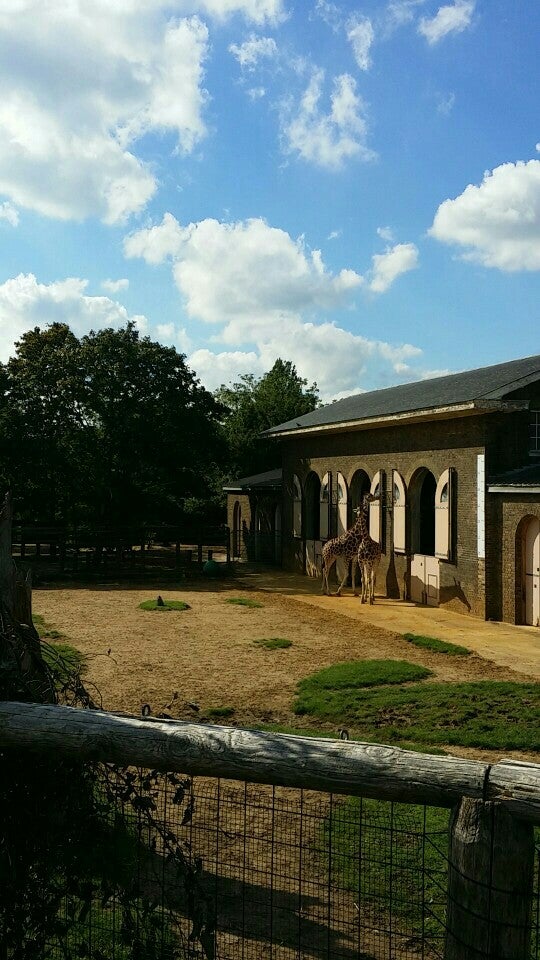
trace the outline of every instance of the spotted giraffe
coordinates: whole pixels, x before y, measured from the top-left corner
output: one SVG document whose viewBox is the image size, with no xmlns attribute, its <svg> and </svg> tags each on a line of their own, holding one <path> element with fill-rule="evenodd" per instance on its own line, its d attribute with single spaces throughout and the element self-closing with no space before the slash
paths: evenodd
<svg viewBox="0 0 540 960">
<path fill-rule="evenodd" d="M 381 545 L 376 541 L 372 539 L 367 528 L 367 524 L 365 524 L 365 536 L 359 545 L 357 553 L 357 561 L 362 573 L 362 580 L 361 603 L 363 604 L 369 600 L 370 605 L 374 603 L 374 589 L 377 569 L 381 558 Z M 370 495 L 370 500 L 378 499 Z"/>
<path fill-rule="evenodd" d="M 377 498 L 370 494 L 365 494 L 362 506 L 355 509 L 356 520 L 352 527 L 340 536 L 327 541 L 322 550 L 322 582 L 321 591 L 330 594 L 329 581 L 329 574 L 335 562 L 339 559 L 343 559 L 347 564 L 345 575 L 335 595 L 341 597 L 341 592 L 348 575 L 348 562 L 352 560 L 352 583 L 353 593 L 357 595 L 355 589 L 355 575 L 359 549 L 366 538 L 370 539 L 366 520 L 369 503 Z"/>
</svg>

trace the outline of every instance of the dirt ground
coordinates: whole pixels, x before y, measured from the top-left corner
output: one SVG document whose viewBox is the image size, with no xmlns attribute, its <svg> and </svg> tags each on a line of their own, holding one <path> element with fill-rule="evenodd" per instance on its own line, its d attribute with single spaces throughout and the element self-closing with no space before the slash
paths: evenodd
<svg viewBox="0 0 540 960">
<path fill-rule="evenodd" d="M 177 692 L 178 696 L 169 712 L 175 717 L 193 720 L 213 708 L 234 707 L 234 722 L 246 725 L 259 722 L 299 723 L 290 710 L 297 681 L 311 672 L 343 660 L 370 658 L 403 659 L 424 665 L 434 671 L 434 680 L 531 679 L 474 654 L 466 658 L 446 657 L 413 647 L 397 633 L 276 594 L 246 590 L 233 583 L 214 584 L 189 584 L 189 588 L 177 590 L 155 586 L 140 588 L 112 586 L 35 589 L 34 612 L 42 615 L 48 625 L 61 631 L 72 644 L 89 657 L 88 678 L 100 691 L 104 708 L 138 714 L 146 702 L 158 714 Z M 161 592 L 166 599 L 185 599 L 191 609 L 181 612 L 144 611 L 138 608 L 141 601 L 154 598 Z M 255 644 L 256 639 L 283 637 L 293 641 L 288 649 L 268 650 Z M 226 603 L 231 597 L 247 597 L 261 602 L 262 608 L 249 608 Z"/>
</svg>

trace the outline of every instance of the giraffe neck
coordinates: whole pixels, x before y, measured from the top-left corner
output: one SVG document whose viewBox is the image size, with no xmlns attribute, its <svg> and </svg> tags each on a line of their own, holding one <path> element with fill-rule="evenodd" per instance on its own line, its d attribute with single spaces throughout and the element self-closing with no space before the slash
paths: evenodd
<svg viewBox="0 0 540 960">
<path fill-rule="evenodd" d="M 369 531 L 367 523 L 367 513 L 363 508 L 358 517 L 354 526 L 356 530 L 359 534 L 362 540 L 368 539 L 369 535 Z"/>
</svg>

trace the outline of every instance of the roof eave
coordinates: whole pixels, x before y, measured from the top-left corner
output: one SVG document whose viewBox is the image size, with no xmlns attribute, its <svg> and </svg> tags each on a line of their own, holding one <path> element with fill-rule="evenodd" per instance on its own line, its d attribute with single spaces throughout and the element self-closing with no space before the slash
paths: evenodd
<svg viewBox="0 0 540 960">
<path fill-rule="evenodd" d="M 504 410 L 511 411 L 527 409 L 527 404 L 522 402 L 517 403 L 483 399 L 440 407 L 409 411 L 381 416 L 305 427 L 297 427 L 279 431 L 265 432 L 266 437 L 286 437 L 317 433 L 345 432 L 364 429 L 372 429 L 403 422 L 410 423 L 441 419 L 446 419 L 456 416 L 467 416 Z"/>
<path fill-rule="evenodd" d="M 492 484 L 488 484 L 488 492 L 498 494 L 540 494 L 540 485 L 538 484 L 531 485 L 523 484 L 508 484 L 504 485 Z"/>
</svg>

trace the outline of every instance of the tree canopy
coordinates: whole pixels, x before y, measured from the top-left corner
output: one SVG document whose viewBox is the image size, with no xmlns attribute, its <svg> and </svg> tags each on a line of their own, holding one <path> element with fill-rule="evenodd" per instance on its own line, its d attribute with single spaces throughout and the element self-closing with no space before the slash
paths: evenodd
<svg viewBox="0 0 540 960">
<path fill-rule="evenodd" d="M 136 522 L 178 522 L 188 510 L 209 501 L 215 494 L 216 480 L 225 458 L 221 404 L 201 385 L 179 352 L 140 335 L 132 322 L 120 330 L 106 329 L 77 338 L 66 324 L 54 323 L 46 329 L 36 328 L 25 333 L 16 345 L 16 355 L 0 368 L 0 479 L 2 487 L 14 490 L 18 512 L 29 520 L 99 521 L 109 524 Z"/>
<path fill-rule="evenodd" d="M 295 366 L 289 361 L 277 359 L 270 371 L 258 378 L 252 375 L 242 376 L 239 381 L 230 386 L 222 385 L 216 393 L 216 398 L 227 411 L 223 423 L 229 455 L 229 476 L 240 477 L 258 473 L 280 466 L 280 451 L 276 441 L 260 439 L 261 432 L 279 423 L 293 419 L 311 411 L 320 405 L 317 384 L 308 385 L 308 381 L 299 376 Z"/>
</svg>

